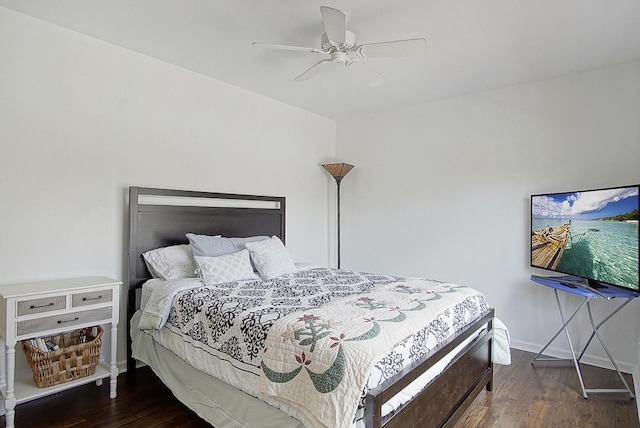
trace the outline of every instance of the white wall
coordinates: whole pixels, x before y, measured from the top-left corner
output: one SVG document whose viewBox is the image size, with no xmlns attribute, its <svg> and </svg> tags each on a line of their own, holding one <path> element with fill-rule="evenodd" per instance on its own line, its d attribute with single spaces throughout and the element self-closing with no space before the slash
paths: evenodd
<svg viewBox="0 0 640 428">
<path fill-rule="evenodd" d="M 356 269 L 427 277 L 469 284 L 483 291 L 511 331 L 515 347 L 537 352 L 561 324 L 552 290 L 530 282 L 531 273 L 545 274 L 529 268 L 529 198 L 532 193 L 575 190 L 640 183 L 640 61 L 613 67 L 418 105 L 403 109 L 339 122 L 337 130 L 338 159 L 357 165 L 342 183 L 342 247 L 343 267 Z M 626 371 L 631 372 L 637 361 L 640 320 L 640 302 L 634 301 L 602 329 L 610 350 Z M 585 362 L 607 366 L 602 348 L 592 344 Z M 566 340 L 561 336 L 551 351 L 558 355 L 566 355 Z M 586 342 L 587 328 L 576 328 L 574 334 L 578 347 Z M 596 314 L 603 314 L 611 308 L 612 302 L 598 301 L 594 303 Z M 581 298 L 563 296 L 563 303 L 575 308 Z"/>
<path fill-rule="evenodd" d="M 71 32 L 0 7 L 0 237 L 0 284 L 96 275 L 123 278 L 123 238 L 125 231 L 126 188 L 131 185 L 222 192 L 287 196 L 287 245 L 296 260 L 327 264 L 329 251 L 327 240 L 329 223 L 327 195 L 331 180 L 319 165 L 335 157 L 335 122 L 138 54 Z M 119 361 L 125 360 L 125 313 L 121 317 Z"/>
</svg>

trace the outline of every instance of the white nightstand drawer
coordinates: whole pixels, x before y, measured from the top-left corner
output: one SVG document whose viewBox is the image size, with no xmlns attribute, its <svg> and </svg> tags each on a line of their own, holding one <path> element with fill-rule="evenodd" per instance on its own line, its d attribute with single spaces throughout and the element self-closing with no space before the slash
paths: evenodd
<svg viewBox="0 0 640 428">
<path fill-rule="evenodd" d="M 107 321 L 112 318 L 112 307 L 106 307 L 104 308 L 96 309 L 84 311 L 74 312 L 52 316 L 20 321 L 16 322 L 16 335 L 21 336 L 56 329 L 74 326 L 90 322 Z"/>
<path fill-rule="evenodd" d="M 54 296 L 27 300 L 17 302 L 17 316 L 22 316 L 58 310 L 65 309 L 66 301 L 66 296 L 62 295 L 58 296 Z"/>
<path fill-rule="evenodd" d="M 112 300 L 112 289 L 103 290 L 72 294 L 72 307 L 79 307 L 104 303 L 111 302 Z"/>
</svg>

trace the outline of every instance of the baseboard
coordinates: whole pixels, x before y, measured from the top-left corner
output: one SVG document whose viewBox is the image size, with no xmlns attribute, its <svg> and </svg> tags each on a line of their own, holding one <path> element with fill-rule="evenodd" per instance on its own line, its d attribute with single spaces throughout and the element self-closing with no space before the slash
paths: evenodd
<svg viewBox="0 0 640 428">
<path fill-rule="evenodd" d="M 581 363 L 612 370 L 616 370 L 609 359 L 588 354 L 586 354 L 581 358 Z M 534 353 L 537 354 L 544 345 L 515 340 L 511 339 L 511 347 L 516 349 Z M 571 353 L 568 349 L 562 349 L 550 346 L 545 350 L 544 355 L 555 358 L 570 359 L 572 358 Z M 616 361 L 616 363 L 621 372 L 634 375 L 633 374 L 637 372 L 637 365 L 625 362 Z M 634 385 L 638 385 L 635 379 L 634 380 Z"/>
<path fill-rule="evenodd" d="M 633 372 L 633 377 L 634 389 L 635 399 L 637 407 L 639 423 L 640 421 L 640 399 L 637 398 L 640 396 L 640 365 L 636 365 L 635 369 Z"/>
<path fill-rule="evenodd" d="M 117 364 L 118 369 L 118 373 L 121 374 L 127 372 L 127 360 L 122 360 L 124 361 L 119 361 Z"/>
<path fill-rule="evenodd" d="M 127 360 L 122 361 L 117 362 L 118 372 L 120 374 L 127 372 Z M 147 365 L 146 364 L 140 361 L 136 360 L 136 369 L 141 367 L 145 367 Z"/>
</svg>

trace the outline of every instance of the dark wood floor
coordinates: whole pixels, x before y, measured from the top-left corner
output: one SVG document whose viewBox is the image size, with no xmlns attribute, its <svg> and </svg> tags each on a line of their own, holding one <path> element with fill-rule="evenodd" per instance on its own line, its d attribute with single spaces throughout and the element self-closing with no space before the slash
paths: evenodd
<svg viewBox="0 0 640 428">
<path fill-rule="evenodd" d="M 564 363 L 537 362 L 534 367 L 530 362 L 534 354 L 512 349 L 512 364 L 508 366 L 495 366 L 494 386 L 492 392 L 483 391 L 455 428 L 530 428 L 548 427 L 613 428 L 635 428 L 640 427 L 635 399 L 631 399 L 628 394 L 617 393 L 589 394 L 588 400 L 582 397 L 578 376 L 573 365 Z M 581 365 L 581 370 L 586 388 L 608 389 L 612 388 L 620 389 L 624 387 L 616 372 L 591 366 Z M 625 379 L 633 391 L 632 375 L 625 375 Z"/>
<path fill-rule="evenodd" d="M 491 427 L 499 428 L 582 427 L 597 427 L 632 428 L 639 427 L 636 402 L 624 394 L 591 394 L 588 399 L 582 398 L 576 373 L 572 366 L 544 363 L 532 367 L 530 360 L 534 354 L 516 350 L 512 350 L 513 363 L 509 366 L 496 366 L 493 392 L 482 392 L 457 426 L 461 428 Z M 48 397 L 19 405 L 16 412 L 16 424 L 17 428 L 34 427 L 203 427 L 209 426 L 188 409 L 181 405 L 147 368 L 139 369 L 135 377 L 124 374 L 119 377 L 118 397 L 112 401 L 109 397 L 109 386 L 107 381 L 100 387 L 90 384 Z M 583 375 L 588 388 L 623 388 L 615 372 L 584 365 Z M 4 417 L 0 417 L 0 426 L 4 426 Z M 625 377 L 632 386 L 631 375 Z"/>
</svg>

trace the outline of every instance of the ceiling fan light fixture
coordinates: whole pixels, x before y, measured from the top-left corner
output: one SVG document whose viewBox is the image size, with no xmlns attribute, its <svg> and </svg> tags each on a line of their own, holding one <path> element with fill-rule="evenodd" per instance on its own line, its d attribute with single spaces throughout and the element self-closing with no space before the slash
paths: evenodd
<svg viewBox="0 0 640 428">
<path fill-rule="evenodd" d="M 357 40 L 356 36 L 353 32 L 346 30 L 345 33 L 345 39 L 344 43 L 337 44 L 329 39 L 325 31 L 321 36 L 321 47 L 324 52 L 330 53 L 335 50 L 348 51 L 353 50 L 356 45 Z"/>
<path fill-rule="evenodd" d="M 350 61 L 350 59 L 345 52 L 340 51 L 336 51 L 331 54 L 330 61 L 333 63 L 344 64 L 348 64 Z"/>
</svg>

